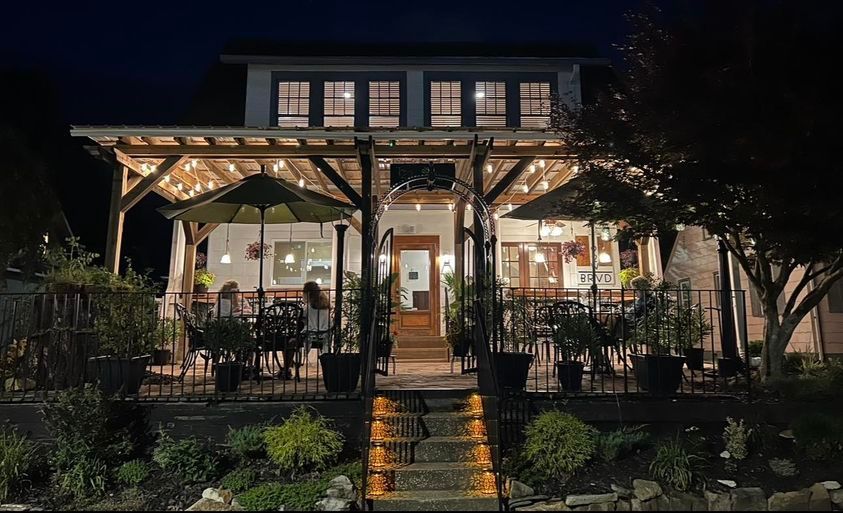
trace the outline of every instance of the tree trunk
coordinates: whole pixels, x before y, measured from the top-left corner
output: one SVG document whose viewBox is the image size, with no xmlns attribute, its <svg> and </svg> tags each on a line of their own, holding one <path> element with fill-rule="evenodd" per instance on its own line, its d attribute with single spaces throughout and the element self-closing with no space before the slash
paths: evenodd
<svg viewBox="0 0 843 513">
<path fill-rule="evenodd" d="M 767 316 L 764 344 L 762 351 L 762 363 L 760 371 L 762 384 L 772 378 L 776 378 L 782 376 L 784 372 L 784 355 L 793 333 L 800 320 L 791 315 L 785 318 L 781 324 L 778 321 L 778 315 L 776 314 Z"/>
</svg>

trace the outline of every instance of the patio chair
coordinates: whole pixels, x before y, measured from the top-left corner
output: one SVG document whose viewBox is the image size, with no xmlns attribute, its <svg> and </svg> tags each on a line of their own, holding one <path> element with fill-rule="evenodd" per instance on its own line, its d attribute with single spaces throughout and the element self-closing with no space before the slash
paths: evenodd
<svg viewBox="0 0 843 513">
<path fill-rule="evenodd" d="M 285 379 L 290 377 L 290 369 L 295 366 L 295 380 L 300 382 L 301 350 L 303 346 L 304 318 L 303 309 L 300 304 L 287 301 L 275 303 L 264 310 L 262 317 L 262 338 L 260 342 L 260 350 L 263 354 L 265 362 L 269 360 L 268 355 L 272 353 L 272 360 L 275 365 L 283 368 L 282 372 Z M 279 350 L 283 353 L 284 361 L 282 365 L 278 358 Z"/>
<path fill-rule="evenodd" d="M 552 311 L 551 305 L 540 305 L 535 308 L 531 321 L 528 325 L 529 338 L 530 340 L 527 344 L 527 352 L 533 352 L 531 349 L 535 348 L 536 357 L 536 361 L 540 363 L 543 351 L 546 358 L 550 358 L 550 347 L 553 337 L 553 331 L 551 327 Z M 553 371 L 555 374 L 555 366 Z"/>
<path fill-rule="evenodd" d="M 601 372 L 607 372 L 613 376 L 615 372 L 609 352 L 614 350 L 618 355 L 622 354 L 619 340 L 611 336 L 606 326 L 598 320 L 589 306 L 577 301 L 566 300 L 554 303 L 551 307 L 551 328 L 555 330 L 552 320 L 563 316 L 574 316 L 583 315 L 588 317 L 591 326 L 597 336 L 601 350 L 596 354 L 589 354 L 586 361 L 590 361 L 592 378 L 599 368 Z M 559 360 L 559 350 L 557 347 L 554 360 Z"/>
<path fill-rule="evenodd" d="M 178 381 L 183 382 L 184 378 L 190 367 L 196 363 L 199 356 L 204 360 L 203 376 L 208 370 L 209 361 L 215 362 L 215 357 L 206 347 L 204 336 L 204 330 L 199 326 L 196 316 L 180 303 L 176 303 L 175 308 L 178 318 L 183 322 L 184 326 L 185 337 L 188 345 L 186 354 L 182 362 Z M 214 375 L 215 366 L 211 364 L 211 375 Z"/>
</svg>

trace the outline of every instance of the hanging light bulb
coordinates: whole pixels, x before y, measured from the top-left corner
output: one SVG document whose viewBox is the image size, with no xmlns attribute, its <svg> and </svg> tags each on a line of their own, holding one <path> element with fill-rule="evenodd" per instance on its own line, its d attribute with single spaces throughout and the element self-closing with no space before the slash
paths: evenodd
<svg viewBox="0 0 843 513">
<path fill-rule="evenodd" d="M 183 189 L 183 184 L 178 182 L 176 186 L 177 190 L 182 191 Z"/>
<path fill-rule="evenodd" d="M 228 167 L 228 171 L 234 173 L 236 169 L 234 164 L 233 163 L 229 163 Z"/>
<path fill-rule="evenodd" d="M 154 164 L 150 166 L 150 170 L 153 174 L 154 173 L 157 171 L 157 166 L 158 165 Z"/>
<path fill-rule="evenodd" d="M 141 168 L 141 170 L 142 174 L 146 175 L 148 172 L 148 164 L 146 163 L 142 163 Z"/>
<path fill-rule="evenodd" d="M 279 170 L 279 166 L 278 163 L 274 163 L 272 168 L 274 173 L 276 173 L 277 174 Z"/>
<path fill-rule="evenodd" d="M 524 193 L 528 193 L 529 191 L 529 187 L 526 182 L 525 182 L 522 187 L 522 189 Z"/>
<path fill-rule="evenodd" d="M 197 168 L 198 162 L 195 158 L 191 163 L 193 170 L 195 170 Z"/>
<path fill-rule="evenodd" d="M 550 235 L 556 237 L 556 236 L 560 236 L 562 233 L 562 229 L 564 225 L 560 223 L 557 223 L 557 224 L 553 226 L 551 230 Z"/>
<path fill-rule="evenodd" d="M 279 169 L 283 169 L 284 168 L 284 164 L 283 160 L 278 160 L 277 163 L 277 165 Z"/>
<path fill-rule="evenodd" d="M 292 252 L 292 224 L 290 224 L 289 234 L 290 252 L 285 256 L 284 263 L 287 264 L 291 264 L 295 263 L 295 258 Z"/>
<path fill-rule="evenodd" d="M 536 170 L 536 165 L 534 164 L 530 164 L 528 173 L 529 172 L 531 174 L 535 172 Z"/>
<path fill-rule="evenodd" d="M 201 184 L 197 183 L 196 184 L 194 187 L 194 189 L 196 192 L 200 192 L 201 190 Z"/>
<path fill-rule="evenodd" d="M 298 182 L 298 184 L 300 188 L 304 188 L 305 184 L 304 178 L 300 178 Z"/>
<path fill-rule="evenodd" d="M 473 209 L 472 205 L 470 203 L 466 205 L 468 211 L 472 211 Z"/>
<path fill-rule="evenodd" d="M 220 264 L 231 264 L 231 259 L 229 247 L 230 224 L 227 224 L 226 233 L 226 237 L 225 252 L 222 256 L 220 260 Z"/>
<path fill-rule="evenodd" d="M 511 212 L 513 210 L 513 206 L 511 202 L 509 203 L 508 204 L 508 210 Z"/>
<path fill-rule="evenodd" d="M 542 184 L 543 190 L 546 191 L 549 189 L 549 183 L 547 180 L 543 180 L 541 184 Z"/>
<path fill-rule="evenodd" d="M 211 179 L 208 183 L 208 189 L 213 189 L 214 187 L 214 183 Z"/>
<path fill-rule="evenodd" d="M 543 225 L 541 228 L 540 232 L 542 236 L 542 237 L 546 237 L 550 235 L 551 235 L 552 231 L 551 227 L 547 225 Z"/>
<path fill-rule="evenodd" d="M 601 231 L 601 240 L 606 241 L 610 241 L 611 239 L 611 232 L 609 227 L 603 227 Z"/>
<path fill-rule="evenodd" d="M 231 263 L 231 259 L 230 254 L 231 253 L 227 252 L 222 255 L 220 262 L 222 264 L 229 264 Z"/>
<path fill-rule="evenodd" d="M 579 170 L 579 166 L 577 165 L 573 165 L 571 169 L 573 174 L 575 175 L 578 174 Z"/>
<path fill-rule="evenodd" d="M 189 193 L 189 197 L 194 197 L 194 193 L 195 194 L 193 190 L 190 190 Z"/>
<path fill-rule="evenodd" d="M 170 175 L 166 175 L 163 179 L 163 180 L 165 183 L 169 183 L 170 181 Z"/>
<path fill-rule="evenodd" d="M 448 209 L 451 211 L 455 210 L 454 209 L 454 203 L 449 203 L 448 205 Z"/>
<path fill-rule="evenodd" d="M 499 219 L 499 215 L 497 211 L 495 211 L 493 215 L 493 217 L 496 221 L 497 220 Z"/>
<path fill-rule="evenodd" d="M 491 164 L 486 164 L 486 171 L 491 174 L 493 172 L 493 168 Z"/>
<path fill-rule="evenodd" d="M 598 256 L 598 261 L 602 264 L 606 264 L 611 263 L 611 256 L 609 253 L 605 252 L 601 252 Z"/>
<path fill-rule="evenodd" d="M 384 206 L 384 210 L 385 212 L 389 210 L 389 204 L 385 204 Z"/>
<path fill-rule="evenodd" d="M 422 208 L 420 203 L 416 203 L 415 206 L 416 210 L 418 211 L 422 210 L 420 209 Z"/>
<path fill-rule="evenodd" d="M 544 160 L 539 160 L 539 165 L 543 170 L 546 166 L 546 161 Z"/>
</svg>

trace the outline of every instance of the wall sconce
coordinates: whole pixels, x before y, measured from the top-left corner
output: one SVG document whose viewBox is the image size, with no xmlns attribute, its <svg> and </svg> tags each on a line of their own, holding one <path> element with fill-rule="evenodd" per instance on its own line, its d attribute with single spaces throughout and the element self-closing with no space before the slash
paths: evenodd
<svg viewBox="0 0 843 513">
<path fill-rule="evenodd" d="M 449 273 L 453 271 L 452 262 L 452 256 L 446 253 L 442 255 L 441 260 L 442 258 L 442 273 Z"/>
</svg>

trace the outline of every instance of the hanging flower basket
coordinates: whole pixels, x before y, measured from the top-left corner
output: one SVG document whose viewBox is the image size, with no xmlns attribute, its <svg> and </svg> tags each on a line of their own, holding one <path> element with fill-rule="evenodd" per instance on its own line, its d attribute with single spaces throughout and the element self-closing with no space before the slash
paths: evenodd
<svg viewBox="0 0 843 513">
<path fill-rule="evenodd" d="M 246 260 L 255 261 L 261 259 L 261 246 L 260 242 L 256 241 L 247 245 L 245 252 L 245 256 Z M 266 258 L 272 256 L 272 247 L 268 244 L 263 244 L 263 257 Z"/>
<path fill-rule="evenodd" d="M 575 241 L 567 241 L 562 243 L 561 248 L 561 254 L 566 264 L 586 253 L 586 249 L 585 245 L 579 242 Z"/>
</svg>

